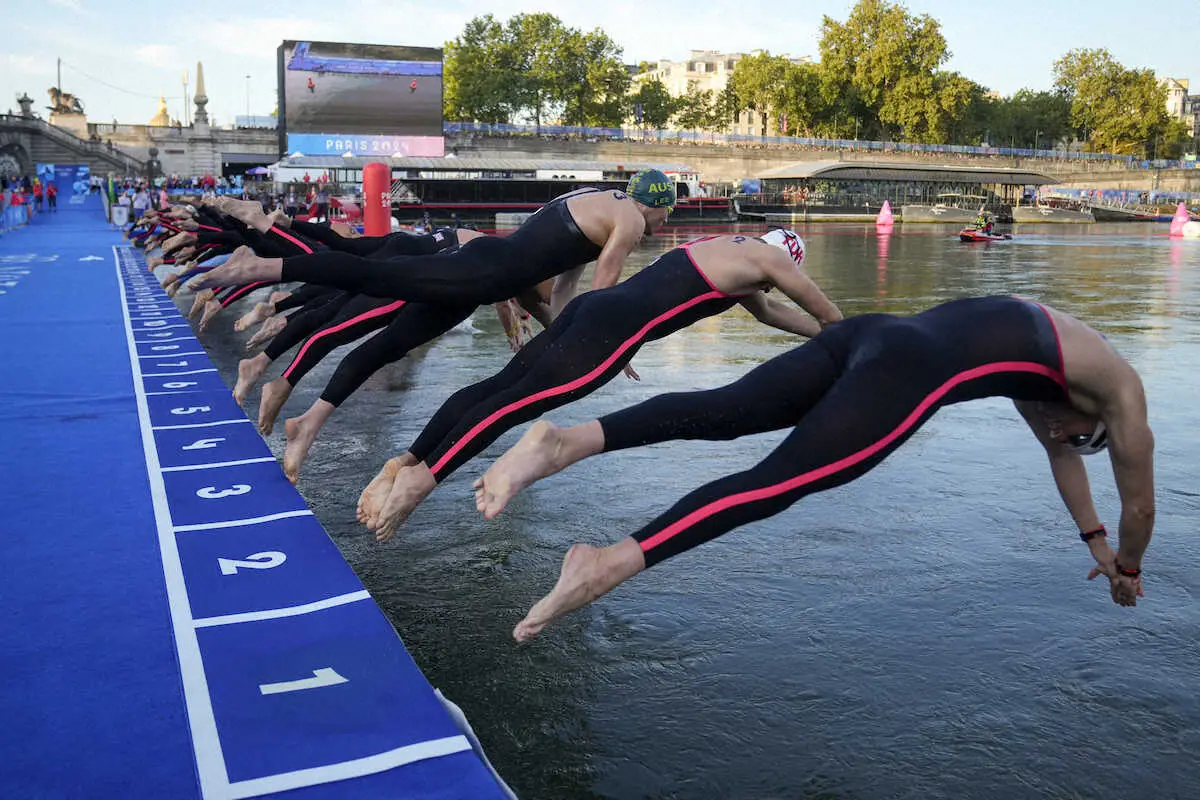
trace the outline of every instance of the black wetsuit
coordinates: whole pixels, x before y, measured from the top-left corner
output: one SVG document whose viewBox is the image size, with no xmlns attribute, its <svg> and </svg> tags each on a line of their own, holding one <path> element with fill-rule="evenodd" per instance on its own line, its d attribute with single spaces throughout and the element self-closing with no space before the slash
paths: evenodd
<svg viewBox="0 0 1200 800">
<path fill-rule="evenodd" d="M 726 440 L 794 426 L 793 432 L 758 466 L 700 487 L 633 536 L 641 544 L 648 566 L 723 534 L 736 527 L 778 513 L 806 495 L 842 485 L 868 472 L 907 439 L 942 406 L 990 396 L 1058 402 L 1067 402 L 1066 384 L 1057 334 L 1049 314 L 1035 303 L 1007 296 L 954 300 L 908 318 L 875 313 L 852 317 L 829 326 L 810 342 L 764 363 L 733 384 L 710 391 L 662 395 L 600 419 L 607 452 L 676 439 Z"/>
<path fill-rule="evenodd" d="M 409 351 L 431 341 L 470 317 L 477 306 L 457 307 L 435 304 L 395 302 L 402 304 L 384 329 L 358 346 L 344 357 L 329 380 L 320 398 L 338 407 L 373 374 L 381 368 L 406 356 Z M 295 380 L 290 376 L 288 381 L 295 385 Z"/>
<path fill-rule="evenodd" d="M 409 301 L 383 299 L 366 295 L 336 292 L 346 298 L 318 329 L 308 329 L 311 334 L 282 375 L 294 387 L 305 374 L 330 352 L 338 347 L 352 342 L 374 331 L 387 327 L 396 320 Z M 456 231 L 449 229 L 441 229 L 433 234 L 420 236 L 403 235 L 384 244 L 382 250 L 399 255 L 438 250 L 448 252 L 458 247 Z M 409 332 L 409 336 L 423 337 L 427 342 L 470 314 L 475 307 L 448 306 L 439 312 L 404 315 L 408 324 L 418 323 L 421 330 Z M 458 315 L 447 327 L 441 326 L 448 315 Z M 271 347 L 265 351 L 273 359 L 278 348 Z M 432 320 L 432 329 L 425 331 L 425 320 Z M 402 357 L 409 347 L 405 347 L 395 358 Z M 357 381 L 358 386 L 368 377 L 368 373 Z"/>
<path fill-rule="evenodd" d="M 281 280 L 321 284 L 378 297 L 461 306 L 504 301 L 549 278 L 597 259 L 602 249 L 582 233 L 567 207 L 568 196 L 554 199 L 534 213 L 521 227 L 506 237 L 484 236 L 472 240 L 452 253 L 438 253 L 387 261 L 331 252 L 284 259 Z"/>
<path fill-rule="evenodd" d="M 438 482 L 513 426 L 532 419 L 549 410 L 584 397 L 616 376 L 645 342 L 660 339 L 703 318 L 724 312 L 742 298 L 717 291 L 692 261 L 686 245 L 666 253 L 631 278 L 615 286 L 582 294 L 570 302 L 548 329 L 532 339 L 499 374 L 457 392 L 441 406 L 409 451 L 429 466 Z"/>
</svg>

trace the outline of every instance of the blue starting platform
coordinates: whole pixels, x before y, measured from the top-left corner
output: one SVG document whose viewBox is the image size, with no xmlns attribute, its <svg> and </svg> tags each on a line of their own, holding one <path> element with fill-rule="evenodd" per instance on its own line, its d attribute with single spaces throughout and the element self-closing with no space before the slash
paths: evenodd
<svg viewBox="0 0 1200 800">
<path fill-rule="evenodd" d="M 350 569 L 222 382 L 185 319 L 147 271 L 139 251 L 119 244 L 94 197 L 0 238 L 0 371 L 4 388 L 0 414 L 0 551 L 3 555 L 0 708 L 0 795 L 7 797 L 103 797 L 248 798 L 287 792 L 288 798 L 503 798 L 511 795 L 412 660 L 393 628 Z"/>
</svg>

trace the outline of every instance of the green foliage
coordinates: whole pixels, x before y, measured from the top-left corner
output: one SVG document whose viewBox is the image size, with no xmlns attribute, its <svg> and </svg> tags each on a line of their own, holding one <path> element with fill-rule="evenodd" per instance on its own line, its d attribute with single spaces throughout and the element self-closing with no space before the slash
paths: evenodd
<svg viewBox="0 0 1200 800">
<path fill-rule="evenodd" d="M 1147 69 L 1127 69 L 1113 58 L 1106 49 L 1077 49 L 1069 52 L 1053 64 L 1056 86 L 1070 101 L 1070 119 L 1072 124 L 1085 132 L 1094 149 L 1149 157 L 1155 141 L 1166 131 L 1169 120 L 1165 105 L 1166 89 L 1158 84 L 1152 71 Z"/>
<path fill-rule="evenodd" d="M 621 59 L 622 50 L 600 29 L 585 33 L 566 26 L 556 16 L 546 13 L 518 14 L 502 24 L 489 14 L 471 19 L 457 39 L 445 45 L 444 68 L 445 113 L 448 119 L 508 123 L 521 116 L 531 118 L 538 124 L 548 117 L 561 115 L 569 124 L 617 125 L 626 117 L 630 79 Z"/>
<path fill-rule="evenodd" d="M 519 72 L 513 45 L 505 28 L 489 14 L 470 20 L 459 37 L 444 47 L 444 113 L 449 120 L 471 120 L 490 123 L 507 123 L 522 106 L 521 94 L 523 79 Z"/>
<path fill-rule="evenodd" d="M 1152 156 L 1158 158 L 1177 159 L 1181 157 L 1187 152 L 1191 152 L 1194 141 L 1188 130 L 1188 125 L 1181 120 L 1170 119 L 1164 127 L 1160 138 L 1156 138 L 1155 151 Z"/>
<path fill-rule="evenodd" d="M 939 24 L 927 15 L 913 16 L 901 5 L 881 0 L 859 0 L 844 24 L 825 16 L 820 44 L 821 68 L 830 83 L 848 87 L 841 95 L 848 104 L 856 107 L 863 126 L 869 133 L 889 138 L 899 136 L 919 140 L 944 124 L 942 108 L 948 103 L 953 106 L 953 89 L 949 100 L 931 98 L 943 87 L 934 79 L 937 68 L 948 59 L 950 54 Z"/>
<path fill-rule="evenodd" d="M 729 130 L 736 116 L 742 108 L 742 103 L 735 90 L 727 85 L 723 90 L 717 93 L 710 109 L 710 117 L 705 126 L 707 130 L 723 133 Z"/>
<path fill-rule="evenodd" d="M 645 75 L 657 68 L 653 62 L 641 61 L 635 83 L 623 63 L 621 48 L 601 29 L 585 32 L 568 27 L 550 13 L 519 14 L 502 23 L 489 14 L 469 20 L 460 36 L 445 46 L 445 111 L 448 119 L 500 122 L 558 117 L 573 125 L 616 126 L 626 122 L 640 102 L 644 127 L 662 129 L 672 120 L 683 130 L 727 132 L 741 110 L 752 109 L 763 122 L 761 133 L 768 135 L 766 116 L 785 122 L 785 134 L 811 136 L 1049 148 L 1080 136 L 1094 149 L 1148 157 L 1175 158 L 1191 147 L 1185 125 L 1167 117 L 1164 91 L 1150 70 L 1125 68 L 1104 49 L 1076 49 L 1054 63 L 1055 91 L 1022 90 L 1008 98 L 996 98 L 969 78 L 942 68 L 951 55 L 938 22 L 926 14 L 915 15 L 893 0 L 858 0 L 845 21 L 823 17 L 819 64 L 794 63 L 785 57 L 757 51 L 740 59 L 724 90 L 715 93 L 690 84 L 684 97 L 672 98 L 661 81 Z"/>
<path fill-rule="evenodd" d="M 1049 149 L 1057 142 L 1074 136 L 1077 132 L 1071 122 L 1071 99 L 1062 91 L 1046 92 L 1034 92 L 1024 88 L 1005 100 L 991 100 L 984 115 L 985 135 L 991 145 L 1001 147 L 1019 147 Z"/>
<path fill-rule="evenodd" d="M 712 90 L 699 90 L 695 82 L 691 81 L 686 95 L 676 99 L 674 119 L 676 126 L 683 130 L 696 131 L 709 130 L 713 117 L 714 99 Z"/>
<path fill-rule="evenodd" d="M 568 37 L 562 49 L 565 106 L 563 116 L 565 122 L 572 125 L 621 126 L 631 109 L 628 94 L 632 78 L 621 61 L 621 49 L 600 28 L 584 34 L 574 33 Z"/>
<path fill-rule="evenodd" d="M 676 110 L 677 102 L 670 94 L 661 80 L 654 78 L 642 82 L 631 98 L 631 106 L 640 103 L 642 107 L 642 126 L 655 129 L 665 128 L 668 122 Z"/>
</svg>

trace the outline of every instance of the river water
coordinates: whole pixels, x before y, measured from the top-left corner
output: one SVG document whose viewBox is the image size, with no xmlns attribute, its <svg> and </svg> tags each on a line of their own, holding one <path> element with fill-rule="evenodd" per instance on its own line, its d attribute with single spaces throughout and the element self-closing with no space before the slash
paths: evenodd
<svg viewBox="0 0 1200 800">
<path fill-rule="evenodd" d="M 455 389 L 498 371 L 509 352 L 490 308 L 475 314 L 473 332 L 456 331 L 375 376 L 339 411 L 318 440 L 301 480 L 302 492 L 433 684 L 463 707 L 496 767 L 522 798 L 1190 798 L 1200 788 L 1200 578 L 1190 549 L 1200 505 L 1195 462 L 1200 362 L 1200 241 L 1169 240 L 1164 225 L 1032 226 L 1004 244 L 959 244 L 948 227 L 914 226 L 883 237 L 864 225 L 804 226 L 810 273 L 847 315 L 874 311 L 911 313 L 955 297 L 1010 293 L 1035 298 L 1080 316 L 1107 336 L 1144 377 L 1156 439 L 1157 525 L 1145 562 L 1146 597 L 1134 610 L 1113 605 L 1105 585 L 1085 581 L 1091 561 L 1054 489 L 1044 454 L 1007 400 L 985 400 L 945 409 L 878 469 L 847 486 L 808 498 L 776 517 L 742 528 L 635 578 L 592 606 L 560 620 L 529 645 L 516 645 L 509 632 L 533 602 L 553 585 L 564 550 L 576 540 L 605 545 L 631 533 L 696 486 L 760 461 L 785 432 L 726 442 L 677 442 L 593 458 L 530 488 L 491 524 L 475 513 L 470 484 L 526 427 L 511 432 L 439 488 L 391 542 L 380 546 L 353 519 L 358 493 L 387 457 L 402 452 L 439 404 Z M 581 422 L 660 393 L 722 386 L 798 342 L 736 309 L 643 349 L 634 362 L 642 382 L 618 378 L 591 396 L 547 416 L 561 425 Z M 202 338 L 230 386 L 244 335 L 231 333 L 232 313 Z M 1107 457 L 1088 460 L 1100 517 L 1115 531 L 1120 510 Z M 314 401 L 345 350 L 339 350 L 305 379 L 279 417 L 295 416 Z M 707 229 L 681 227 L 652 239 L 629 263 L 638 265 Z M 271 445 L 282 456 L 282 423 Z"/>
</svg>

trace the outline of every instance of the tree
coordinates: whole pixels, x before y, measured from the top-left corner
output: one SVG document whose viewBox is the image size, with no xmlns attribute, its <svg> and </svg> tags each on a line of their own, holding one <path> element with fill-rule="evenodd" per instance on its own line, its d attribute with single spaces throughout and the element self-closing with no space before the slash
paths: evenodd
<svg viewBox="0 0 1200 800">
<path fill-rule="evenodd" d="M 778 113 L 782 107 L 786 96 L 786 88 L 790 62 L 782 56 L 772 56 L 768 51 L 760 51 L 739 59 L 727 84 L 742 102 L 744 108 L 762 112 L 762 135 L 767 135 L 767 115 L 772 112 Z"/>
<path fill-rule="evenodd" d="M 681 130 L 697 131 L 710 129 L 710 124 L 712 120 L 714 103 L 712 90 L 700 90 L 695 81 L 689 81 L 688 91 L 684 96 L 675 99 L 675 123 Z"/>
<path fill-rule="evenodd" d="M 459 37 L 445 46 L 445 110 L 448 119 L 506 123 L 520 117 L 531 118 L 539 127 L 546 118 L 561 116 L 568 124 L 595 125 L 619 125 L 627 113 L 630 78 L 621 58 L 622 50 L 600 28 L 587 33 L 565 26 L 556 16 L 546 13 L 518 14 L 502 24 L 489 14 L 470 20 Z"/>
<path fill-rule="evenodd" d="M 932 144 L 954 141 L 954 131 L 962 131 L 968 123 L 968 111 L 982 94 L 982 87 L 957 73 L 932 72 L 924 75 L 910 75 L 902 77 L 888 94 L 880 113 L 882 123 L 902 132 L 904 140 Z"/>
<path fill-rule="evenodd" d="M 1161 139 L 1156 141 L 1157 146 L 1156 153 L 1156 158 L 1177 159 L 1183 156 L 1189 150 L 1194 138 L 1189 134 L 1188 125 L 1180 119 L 1169 119 L 1161 134 Z"/>
<path fill-rule="evenodd" d="M 1075 49 L 1054 63 L 1055 85 L 1070 102 L 1070 122 L 1084 131 L 1097 150 L 1107 149 L 1112 152 L 1150 156 L 1155 144 L 1166 130 L 1169 120 L 1165 106 L 1166 88 L 1158 84 L 1152 70 L 1126 69 L 1104 49 Z"/>
<path fill-rule="evenodd" d="M 621 59 L 622 51 L 601 29 L 584 34 L 572 30 L 564 43 L 562 53 L 565 95 L 564 121 L 568 124 L 607 126 L 620 126 L 629 113 L 628 92 L 631 79 Z"/>
<path fill-rule="evenodd" d="M 445 46 L 444 63 L 444 105 L 447 119 L 493 123 L 507 123 L 522 106 L 521 89 L 523 80 L 517 69 L 514 48 L 504 27 L 490 14 L 469 20 L 460 36 Z"/>
<path fill-rule="evenodd" d="M 945 100 L 930 101 L 929 93 L 939 89 L 950 89 L 950 104 L 961 89 L 951 81 L 942 80 L 940 86 L 932 79 L 936 70 L 950 55 L 938 22 L 927 15 L 911 16 L 902 5 L 880 0 L 859 0 L 844 24 L 827 16 L 823 18 L 820 46 L 821 70 L 825 73 L 827 94 L 840 84 L 853 91 L 840 90 L 841 98 L 862 122 L 862 126 L 870 136 L 893 136 L 911 127 L 919 131 L 935 131 L 940 125 L 938 109 L 944 106 Z"/>
<path fill-rule="evenodd" d="M 727 85 L 724 89 L 717 93 L 710 109 L 710 118 L 705 125 L 706 129 L 722 133 L 726 132 L 733 123 L 736 117 L 744 107 L 736 92 L 732 87 Z"/>
<path fill-rule="evenodd" d="M 779 92 L 776 101 L 779 113 L 786 118 L 786 130 L 780 130 L 783 135 L 813 135 L 815 129 L 828 119 L 831 111 L 836 112 L 836 108 L 824 98 L 820 69 L 814 64 L 795 64 L 788 62 L 784 71 L 784 83 Z"/>
<path fill-rule="evenodd" d="M 517 14 L 507 22 L 506 29 L 515 52 L 520 78 L 518 83 L 522 108 L 531 114 L 535 124 L 539 129 L 544 118 L 551 115 L 565 105 L 571 73 L 571 60 L 563 57 L 573 32 L 565 26 L 557 17 L 548 13 Z"/>
<path fill-rule="evenodd" d="M 991 144 L 1001 147 L 1047 147 L 1054 143 L 1073 136 L 1075 132 L 1070 119 L 1071 102 L 1062 91 L 1035 92 L 1023 88 L 1007 99 L 991 101 L 984 117 L 984 123 L 991 138 Z"/>
<path fill-rule="evenodd" d="M 640 104 L 642 108 L 642 122 L 643 126 L 661 130 L 665 127 L 675 111 L 676 102 L 660 79 L 654 79 L 642 81 L 638 89 L 630 99 L 632 105 Z"/>
</svg>

